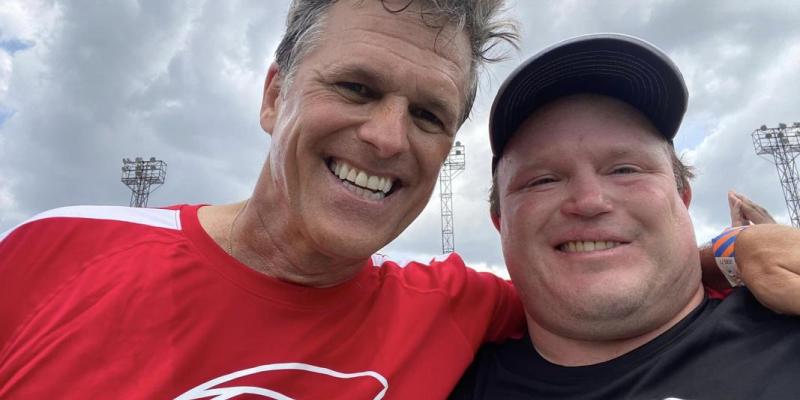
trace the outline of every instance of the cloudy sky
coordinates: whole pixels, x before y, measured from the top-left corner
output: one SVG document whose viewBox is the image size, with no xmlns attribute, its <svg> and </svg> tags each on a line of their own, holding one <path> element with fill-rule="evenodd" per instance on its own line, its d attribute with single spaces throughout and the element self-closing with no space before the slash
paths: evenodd
<svg viewBox="0 0 800 400">
<path fill-rule="evenodd" d="M 184 203 L 227 203 L 247 198 L 269 146 L 269 138 L 258 126 L 258 112 L 264 76 L 281 33 L 288 1 L 268 0 L 130 0 L 108 1 L 0 0 L 0 232 L 41 211 L 68 204 L 129 204 L 130 192 L 119 180 L 122 157 L 153 156 L 168 161 L 167 183 L 151 195 L 150 206 Z M 471 120 L 462 129 L 458 137 L 465 145 L 467 170 L 453 181 L 456 249 L 473 265 L 503 272 L 498 236 L 489 221 L 486 201 L 490 172 L 486 125 L 492 96 L 504 78 L 519 62 L 554 42 L 583 33 L 618 32 L 640 36 L 665 50 L 682 70 L 690 90 L 690 105 L 675 145 L 698 170 L 691 209 L 699 241 L 704 241 L 728 223 L 726 190 L 739 190 L 771 210 L 778 220 L 788 223 L 788 214 L 773 163 L 754 154 L 751 132 L 760 126 L 800 121 L 800 8 L 796 1 L 695 1 L 691 0 L 561 1 L 518 0 L 510 4 L 510 13 L 521 21 L 523 47 L 507 61 L 487 68 Z M 424 213 L 401 237 L 382 251 L 394 258 L 429 259 L 440 252 L 440 203 L 437 189 Z"/>
</svg>

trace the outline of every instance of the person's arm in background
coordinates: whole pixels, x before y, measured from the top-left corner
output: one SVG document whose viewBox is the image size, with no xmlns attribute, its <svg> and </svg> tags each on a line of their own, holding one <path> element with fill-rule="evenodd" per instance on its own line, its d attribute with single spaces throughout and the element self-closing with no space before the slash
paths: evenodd
<svg viewBox="0 0 800 400">
<path fill-rule="evenodd" d="M 729 192 L 728 199 L 731 216 L 731 226 L 750 226 L 750 228 L 740 232 L 736 240 L 735 258 L 743 281 L 757 299 L 763 304 L 774 311 L 785 314 L 800 315 L 800 230 L 777 223 L 767 210 L 741 194 Z M 710 246 L 703 246 L 701 250 L 701 261 L 703 268 L 703 282 L 709 288 L 724 292 L 731 287 L 717 267 Z"/>
<path fill-rule="evenodd" d="M 774 224 L 755 225 L 740 233 L 737 239 L 735 258 L 741 274 L 742 279 L 753 294 L 761 303 L 774 311 L 785 314 L 800 315 L 800 230 L 789 226 Z"/>
</svg>

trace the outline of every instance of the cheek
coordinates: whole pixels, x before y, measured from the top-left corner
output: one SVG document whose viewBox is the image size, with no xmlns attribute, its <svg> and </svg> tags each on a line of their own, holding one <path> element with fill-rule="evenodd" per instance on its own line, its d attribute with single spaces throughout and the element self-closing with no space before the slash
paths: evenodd
<svg viewBox="0 0 800 400">
<path fill-rule="evenodd" d="M 641 219 L 656 221 L 665 218 L 674 220 L 676 217 L 686 210 L 674 186 L 650 179 L 639 181 L 632 185 L 623 185 L 615 187 L 617 191 L 615 197 L 623 207 L 639 214 Z"/>
<path fill-rule="evenodd" d="M 670 249 L 668 257 L 673 258 L 681 257 L 686 252 L 696 253 L 696 245 L 693 226 L 688 210 L 682 201 L 676 189 L 668 186 L 660 190 L 651 190 L 632 191 L 631 197 L 636 197 L 638 215 L 639 219 L 647 224 L 652 231 L 661 233 L 659 246 L 665 249 Z"/>
<path fill-rule="evenodd" d="M 445 135 L 438 135 L 421 132 L 411 132 L 410 144 L 415 158 L 421 170 L 420 172 L 426 179 L 425 186 L 432 190 L 444 162 L 448 155 L 453 143 L 452 138 Z"/>
<path fill-rule="evenodd" d="M 544 229 L 548 218 L 542 204 L 528 199 L 516 198 L 512 197 L 501 198 L 501 228 L 500 228 L 503 251 L 507 264 L 525 269 L 530 268 L 534 259 L 546 253 L 543 248 L 545 237 Z M 515 274 L 521 278 L 531 271 L 520 270 Z"/>
<path fill-rule="evenodd" d="M 513 234 L 518 233 L 535 232 L 539 231 L 546 222 L 550 216 L 555 214 L 558 210 L 554 207 L 552 196 L 534 196 L 529 192 L 521 192 L 507 196 L 501 195 L 500 199 L 501 215 L 501 229 L 505 232 Z"/>
</svg>

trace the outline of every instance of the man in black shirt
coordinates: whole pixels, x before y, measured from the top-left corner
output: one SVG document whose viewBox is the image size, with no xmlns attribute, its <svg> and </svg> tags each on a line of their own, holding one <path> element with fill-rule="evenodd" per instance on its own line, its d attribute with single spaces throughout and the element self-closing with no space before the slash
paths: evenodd
<svg viewBox="0 0 800 400">
<path fill-rule="evenodd" d="M 672 143 L 686 109 L 688 96 L 681 74 L 665 54 L 647 42 L 629 36 L 608 34 L 577 37 L 544 50 L 519 67 L 503 84 L 493 106 L 490 123 L 494 179 L 491 215 L 501 235 L 506 264 L 525 306 L 530 337 L 484 348 L 452 396 L 459 399 L 800 399 L 800 320 L 767 311 L 745 287 L 735 289 L 722 301 L 704 292 L 688 206 L 691 200 L 690 171 L 676 155 Z M 772 225 L 727 231 L 714 243 L 714 250 L 736 283 L 735 257 L 736 238 L 752 234 L 775 239 L 762 249 L 747 249 L 758 258 L 799 239 L 799 232 L 791 228 Z M 787 254 L 793 268 L 776 267 L 756 281 L 779 288 L 797 287 L 796 260 Z M 798 302 L 789 300 L 785 311 L 794 312 Z M 768 291 L 763 303 L 771 305 Z"/>
</svg>

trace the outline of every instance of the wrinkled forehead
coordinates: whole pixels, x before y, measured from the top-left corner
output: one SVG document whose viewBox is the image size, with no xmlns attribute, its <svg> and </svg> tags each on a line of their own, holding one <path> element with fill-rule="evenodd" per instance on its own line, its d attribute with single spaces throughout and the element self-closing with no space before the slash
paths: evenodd
<svg viewBox="0 0 800 400">
<path fill-rule="evenodd" d="M 428 6 L 432 1 L 412 0 L 342 0 L 335 3 L 329 11 L 327 16 L 328 20 L 335 19 L 345 22 L 340 24 L 332 24 L 325 28 L 327 34 L 336 31 L 349 30 L 353 27 L 381 32 L 388 37 L 393 36 L 403 37 L 410 43 L 422 48 L 430 48 L 436 53 L 462 66 L 470 63 L 472 59 L 471 48 L 467 32 L 463 26 L 459 26 L 445 16 L 430 11 Z M 415 35 L 409 35 L 409 29 L 414 31 Z"/>
</svg>

